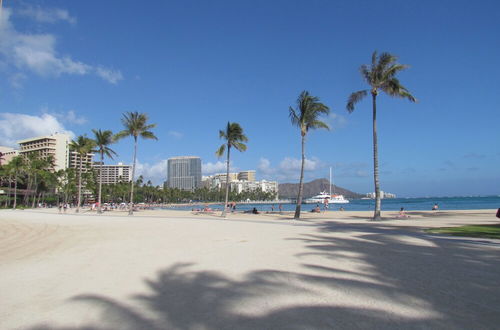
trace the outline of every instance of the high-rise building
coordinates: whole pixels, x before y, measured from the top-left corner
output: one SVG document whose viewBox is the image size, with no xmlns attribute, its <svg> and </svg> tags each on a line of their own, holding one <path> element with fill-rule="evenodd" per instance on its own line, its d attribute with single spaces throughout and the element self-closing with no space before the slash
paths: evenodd
<svg viewBox="0 0 500 330">
<path fill-rule="evenodd" d="M 33 153 L 37 153 L 40 157 L 45 158 L 52 155 L 54 159 L 54 170 L 59 170 L 68 168 L 69 156 L 69 150 L 68 146 L 70 141 L 69 135 L 60 133 L 54 133 L 56 134 L 31 138 L 18 141 L 20 147 L 19 154 L 22 155 L 27 155 Z"/>
<path fill-rule="evenodd" d="M 120 182 L 130 182 L 132 179 L 132 165 L 124 165 L 123 163 L 119 163 L 116 165 L 108 165 L 102 164 L 102 184 L 114 184 Z M 100 179 L 101 164 L 100 162 L 94 162 L 92 166 L 96 169 L 97 176 L 98 183 Z"/>
<path fill-rule="evenodd" d="M 238 177 L 237 179 L 241 181 L 245 181 L 254 182 L 255 180 L 255 175 L 256 171 L 254 170 L 250 170 L 246 171 L 242 171 L 238 173 Z"/>
<path fill-rule="evenodd" d="M 182 156 L 180 157 L 175 157 L 168 159 L 167 174 L 167 182 L 169 188 L 176 188 L 184 190 L 188 190 L 192 191 L 197 188 L 201 187 L 201 161 L 200 157 L 190 156 Z"/>
<path fill-rule="evenodd" d="M 19 151 L 9 147 L 0 146 L 0 165 L 5 165 L 9 163 L 12 159 L 13 158 L 19 154 Z"/>
<path fill-rule="evenodd" d="M 70 151 L 69 154 L 69 167 L 72 168 L 79 169 L 80 167 L 80 158 L 82 158 L 82 172 L 87 172 L 88 170 L 92 165 L 93 158 L 94 154 L 92 153 L 88 153 L 82 157 L 82 156 L 75 151 Z"/>
</svg>

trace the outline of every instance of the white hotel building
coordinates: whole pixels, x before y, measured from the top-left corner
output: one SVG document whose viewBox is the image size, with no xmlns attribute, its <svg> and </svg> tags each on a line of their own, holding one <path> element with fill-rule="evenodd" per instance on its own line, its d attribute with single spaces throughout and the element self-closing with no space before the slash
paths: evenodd
<svg viewBox="0 0 500 330">
<path fill-rule="evenodd" d="M 102 165 L 102 184 L 114 184 L 120 182 L 130 182 L 132 179 L 132 165 L 124 165 L 123 163 L 119 163 L 116 165 Z M 100 176 L 101 162 L 96 162 L 91 166 L 96 170 L 97 174 L 97 180 L 100 180 L 99 176 Z"/>
<path fill-rule="evenodd" d="M 19 155 L 26 155 L 35 153 L 44 158 L 49 156 L 53 156 L 55 163 L 54 170 L 59 170 L 69 168 L 69 148 L 70 138 L 68 134 L 56 133 L 55 134 L 31 138 L 18 141 L 19 147 Z"/>
</svg>

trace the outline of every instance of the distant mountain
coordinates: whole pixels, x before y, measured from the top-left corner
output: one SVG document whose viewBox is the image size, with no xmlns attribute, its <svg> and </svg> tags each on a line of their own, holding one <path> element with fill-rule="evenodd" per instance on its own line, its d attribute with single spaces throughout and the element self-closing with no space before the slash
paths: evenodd
<svg viewBox="0 0 500 330">
<path fill-rule="evenodd" d="M 308 198 L 318 194 L 323 191 L 329 191 L 329 181 L 326 179 L 318 179 L 304 184 L 304 190 L 303 192 L 304 198 Z M 298 194 L 299 184 L 288 183 L 279 184 L 279 197 L 283 199 L 296 199 Z M 332 195 L 335 189 L 335 193 L 344 195 L 345 198 L 350 198 L 352 199 L 364 197 L 365 196 L 351 191 L 344 188 L 332 185 Z"/>
</svg>

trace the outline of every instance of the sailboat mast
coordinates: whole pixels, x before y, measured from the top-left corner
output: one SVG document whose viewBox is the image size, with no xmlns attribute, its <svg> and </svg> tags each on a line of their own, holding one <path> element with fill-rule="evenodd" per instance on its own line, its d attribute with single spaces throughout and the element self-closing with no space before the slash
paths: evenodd
<svg viewBox="0 0 500 330">
<path fill-rule="evenodd" d="M 332 167 L 330 167 L 330 196 L 331 194 L 331 188 L 333 184 L 333 193 L 336 194 L 335 187 L 333 180 L 332 173 Z"/>
<path fill-rule="evenodd" d="M 331 193 L 332 183 L 332 169 L 330 166 L 329 171 L 329 193 L 331 197 L 332 191 Z"/>
</svg>

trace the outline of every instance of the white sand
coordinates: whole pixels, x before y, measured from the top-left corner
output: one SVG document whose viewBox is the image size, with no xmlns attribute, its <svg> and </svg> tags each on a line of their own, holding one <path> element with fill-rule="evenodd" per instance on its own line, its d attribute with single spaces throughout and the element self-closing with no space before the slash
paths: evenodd
<svg viewBox="0 0 500 330">
<path fill-rule="evenodd" d="M 56 210 L 20 211 L 0 210 L 0 329 L 354 329 L 358 328 L 403 329 L 492 329 L 500 323 L 500 241 L 427 235 L 420 228 L 475 223 L 497 223 L 494 210 L 436 212 L 409 212 L 409 220 L 394 219 L 398 212 L 383 213 L 387 221 L 376 222 L 367 221 L 372 212 L 331 212 L 319 214 L 304 213 L 304 221 L 292 221 L 290 215 L 269 215 L 233 214 L 226 220 L 211 215 L 197 215 L 180 211 L 143 211 L 130 218 L 121 212 L 111 212 L 101 216 L 89 213 L 59 215 Z"/>
</svg>

